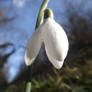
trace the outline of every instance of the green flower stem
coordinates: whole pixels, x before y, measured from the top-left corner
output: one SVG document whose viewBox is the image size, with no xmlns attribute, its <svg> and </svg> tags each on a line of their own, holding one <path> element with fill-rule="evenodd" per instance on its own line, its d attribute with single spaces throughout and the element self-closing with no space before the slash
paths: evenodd
<svg viewBox="0 0 92 92">
<path fill-rule="evenodd" d="M 35 29 L 38 28 L 41 23 L 43 14 L 43 12 L 46 8 L 48 4 L 49 0 L 44 0 L 40 8 L 37 20 Z"/>
<path fill-rule="evenodd" d="M 31 92 L 32 87 L 31 87 L 32 75 L 32 66 L 28 66 L 27 76 L 28 76 L 26 81 L 25 88 L 25 92 Z"/>
<path fill-rule="evenodd" d="M 41 23 L 42 20 L 43 12 L 46 8 L 48 4 L 48 1 L 50 0 L 44 0 L 40 8 L 40 9 L 37 20 L 36 24 L 35 29 L 38 28 Z M 25 88 L 25 92 L 31 92 L 32 86 L 31 87 L 32 75 L 32 66 L 28 66 L 28 73 L 27 71 L 28 74 L 27 75 L 28 77 L 26 81 Z"/>
</svg>

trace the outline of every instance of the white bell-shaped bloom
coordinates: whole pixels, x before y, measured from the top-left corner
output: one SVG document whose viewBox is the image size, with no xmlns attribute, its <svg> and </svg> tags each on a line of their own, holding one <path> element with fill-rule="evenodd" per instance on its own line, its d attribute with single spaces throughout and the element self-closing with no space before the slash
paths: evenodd
<svg viewBox="0 0 92 92">
<path fill-rule="evenodd" d="M 47 18 L 36 30 L 32 36 L 27 46 L 25 55 L 25 59 L 26 65 L 28 65 L 32 64 L 35 59 L 37 56 L 40 50 L 42 44 L 43 42 L 45 46 L 45 50 L 49 60 L 55 68 L 60 69 L 62 66 L 64 62 L 64 60 L 67 54 L 68 50 L 68 40 L 66 34 L 61 26 L 52 18 Z"/>
</svg>

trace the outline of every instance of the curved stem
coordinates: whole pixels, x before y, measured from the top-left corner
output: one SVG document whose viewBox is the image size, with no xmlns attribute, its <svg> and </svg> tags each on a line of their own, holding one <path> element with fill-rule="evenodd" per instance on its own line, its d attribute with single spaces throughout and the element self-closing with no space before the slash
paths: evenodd
<svg viewBox="0 0 92 92">
<path fill-rule="evenodd" d="M 38 26 L 41 24 L 43 13 L 43 12 L 46 8 L 48 4 L 49 0 L 44 0 L 40 8 L 39 13 L 37 19 L 36 25 L 35 29 L 39 27 Z"/>
</svg>

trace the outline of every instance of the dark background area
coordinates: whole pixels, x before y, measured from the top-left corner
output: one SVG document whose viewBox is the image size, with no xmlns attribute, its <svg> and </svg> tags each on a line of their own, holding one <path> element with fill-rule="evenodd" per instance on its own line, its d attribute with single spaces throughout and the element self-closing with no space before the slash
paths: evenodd
<svg viewBox="0 0 92 92">
<path fill-rule="evenodd" d="M 65 60 L 64 66 L 59 70 L 57 70 L 52 66 L 47 57 L 44 50 L 41 50 L 38 56 L 33 65 L 32 70 L 33 74 L 32 75 L 32 92 L 92 92 L 92 0 L 50 0 L 48 7 L 52 9 L 54 13 L 54 17 L 55 19 L 65 30 L 69 40 L 69 50 L 68 55 Z M 41 0 L 0 0 L 0 92 L 22 92 L 24 91 L 25 81 L 27 77 L 27 68 L 24 62 L 24 55 L 26 46 L 28 41 L 32 35 L 34 31 L 36 21 L 40 6 L 42 2 Z"/>
</svg>

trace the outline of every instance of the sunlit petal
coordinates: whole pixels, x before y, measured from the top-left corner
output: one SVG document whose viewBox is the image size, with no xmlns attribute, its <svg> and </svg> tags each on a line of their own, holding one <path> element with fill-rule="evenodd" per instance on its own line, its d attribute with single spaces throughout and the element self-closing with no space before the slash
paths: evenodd
<svg viewBox="0 0 92 92">
<path fill-rule="evenodd" d="M 40 34 L 38 30 L 36 30 L 34 34 L 32 36 L 27 46 L 25 56 L 25 61 L 26 65 L 31 65 L 37 56 L 39 52 L 41 45 Z"/>
<path fill-rule="evenodd" d="M 49 59 L 53 66 L 57 69 L 59 69 L 63 66 L 64 60 L 63 61 L 59 61 L 52 57 L 49 53 L 47 49 L 48 48 L 45 48 L 46 50 L 47 55 Z"/>
<path fill-rule="evenodd" d="M 68 51 L 68 40 L 66 35 L 62 27 L 52 19 L 48 18 L 50 19 L 47 19 L 44 25 L 44 30 L 43 35 L 45 47 L 47 55 L 52 64 L 57 68 L 60 68 L 61 67 L 66 56 Z"/>
</svg>

